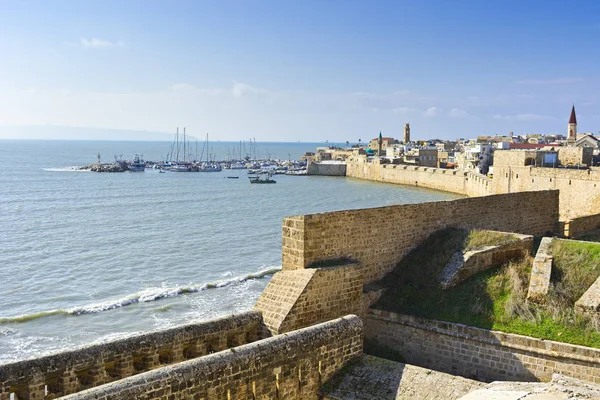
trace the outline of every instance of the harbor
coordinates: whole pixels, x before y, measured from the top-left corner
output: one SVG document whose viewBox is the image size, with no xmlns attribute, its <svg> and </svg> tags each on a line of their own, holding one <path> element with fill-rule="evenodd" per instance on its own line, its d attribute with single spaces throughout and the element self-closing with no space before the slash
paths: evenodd
<svg viewBox="0 0 600 400">
<path fill-rule="evenodd" d="M 228 145 L 226 149 L 227 159 L 218 159 L 207 134 L 200 152 L 197 140 L 191 141 L 184 128 L 181 138 L 178 129 L 166 155 L 160 161 L 144 160 L 144 155 L 137 153 L 130 159 L 124 159 L 122 154 L 114 155 L 111 162 L 102 162 L 101 154 L 97 153 L 97 162 L 76 168 L 85 171 L 114 173 L 121 172 L 142 172 L 148 169 L 154 169 L 163 172 L 221 172 L 225 170 L 248 170 L 249 174 L 254 175 L 267 173 L 271 175 L 288 175 L 301 176 L 307 174 L 307 161 L 305 155 L 299 160 L 292 160 L 289 152 L 288 159 L 274 158 L 266 146 L 264 152 L 266 157 L 261 157 L 257 147 L 256 141 L 251 139 L 248 143 L 241 141 L 235 145 Z"/>
</svg>

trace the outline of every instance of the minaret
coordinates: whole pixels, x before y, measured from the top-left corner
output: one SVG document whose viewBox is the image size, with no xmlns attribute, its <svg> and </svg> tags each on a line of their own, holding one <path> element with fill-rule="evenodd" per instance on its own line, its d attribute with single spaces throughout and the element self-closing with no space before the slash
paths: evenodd
<svg viewBox="0 0 600 400">
<path fill-rule="evenodd" d="M 378 140 L 378 156 L 381 156 L 382 152 L 382 136 L 381 132 L 380 132 Z"/>
<path fill-rule="evenodd" d="M 404 144 L 406 144 L 410 142 L 410 127 L 409 123 L 406 123 L 404 129 Z"/>
<path fill-rule="evenodd" d="M 576 142 L 577 128 L 577 123 L 574 105 L 573 105 L 570 117 L 568 124 L 568 138 L 567 140 L 568 144 L 573 144 Z"/>
</svg>

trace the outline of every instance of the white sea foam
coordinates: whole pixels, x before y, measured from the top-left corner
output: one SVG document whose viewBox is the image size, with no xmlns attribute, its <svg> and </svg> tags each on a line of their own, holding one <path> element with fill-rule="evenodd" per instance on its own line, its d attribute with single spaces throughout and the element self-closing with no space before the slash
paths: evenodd
<svg viewBox="0 0 600 400">
<path fill-rule="evenodd" d="M 60 167 L 42 168 L 42 170 L 49 172 L 90 172 L 89 170 L 85 169 L 81 169 L 81 167 L 77 166 L 66 166 L 64 167 Z"/>
<path fill-rule="evenodd" d="M 136 293 L 117 299 L 92 304 L 83 306 L 78 306 L 67 309 L 60 309 L 41 312 L 13 317 L 0 318 L 0 323 L 13 323 L 24 322 L 35 319 L 55 315 L 72 315 L 91 314 L 123 307 L 138 303 L 142 303 L 154 301 L 165 298 L 212 289 L 220 288 L 244 282 L 250 280 L 263 278 L 273 274 L 281 270 L 281 267 L 271 267 L 252 273 L 225 280 L 218 281 L 196 285 L 180 286 L 168 288 L 161 287 L 149 288 L 144 289 Z"/>
</svg>

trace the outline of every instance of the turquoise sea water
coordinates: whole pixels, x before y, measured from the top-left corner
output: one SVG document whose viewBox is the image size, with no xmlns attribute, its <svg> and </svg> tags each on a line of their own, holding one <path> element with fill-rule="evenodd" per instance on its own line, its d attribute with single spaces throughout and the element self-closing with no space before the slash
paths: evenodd
<svg viewBox="0 0 600 400">
<path fill-rule="evenodd" d="M 95 163 L 98 152 L 108 162 L 116 153 L 130 159 L 136 153 L 143 153 L 146 159 L 159 161 L 169 150 L 170 142 L 23 141 L 0 140 L 0 158 L 3 167 L 0 176 L 0 279 L 2 294 L 0 305 L 0 363 L 31 357 L 81 345 L 103 341 L 198 320 L 205 320 L 250 309 L 272 275 L 281 266 L 281 219 L 288 215 L 458 198 L 456 195 L 424 189 L 391 185 L 346 178 L 275 176 L 276 185 L 249 185 L 246 170 L 234 170 L 217 173 L 159 173 L 153 169 L 138 173 L 104 174 L 76 171 L 69 167 Z M 297 159 L 306 151 L 315 151 L 316 143 L 258 143 L 255 150 L 263 156 L 268 152 L 274 158 Z M 224 159 L 239 143 L 211 143 L 211 152 Z M 225 179 L 233 174 L 241 179 Z"/>
</svg>

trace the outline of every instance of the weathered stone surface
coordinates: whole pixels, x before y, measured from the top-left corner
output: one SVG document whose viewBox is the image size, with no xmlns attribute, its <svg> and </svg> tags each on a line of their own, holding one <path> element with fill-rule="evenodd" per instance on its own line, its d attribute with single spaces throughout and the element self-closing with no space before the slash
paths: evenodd
<svg viewBox="0 0 600 400">
<path fill-rule="evenodd" d="M 409 399 L 448 400 L 456 399 L 474 389 L 484 387 L 484 383 L 415 366 L 383 359 L 367 355 L 363 355 L 333 376 L 323 387 L 320 392 L 325 399 L 338 400 L 366 400 L 370 399 L 379 400 Z"/>
<path fill-rule="evenodd" d="M 531 253 L 533 245 L 533 236 L 505 233 L 514 237 L 514 241 L 506 244 L 495 246 L 488 246 L 482 249 L 465 252 L 458 252 L 453 255 L 448 263 L 444 268 L 439 277 L 440 285 L 445 289 L 453 287 L 477 273 L 502 264 L 514 259 L 520 259 Z"/>
<path fill-rule="evenodd" d="M 545 303 L 550 285 L 550 281 L 553 261 L 553 257 L 551 253 L 553 239 L 549 237 L 544 237 L 541 241 L 533 263 L 529 286 L 527 296 L 527 300 L 541 304 Z"/>
<path fill-rule="evenodd" d="M 556 373 L 594 383 L 600 383 L 600 349 L 591 348 L 478 328 L 453 323 L 430 320 L 371 309 L 365 328 L 365 338 L 374 340 L 400 353 L 408 363 L 483 381 L 550 381 L 552 374 Z"/>
<path fill-rule="evenodd" d="M 460 227 L 470 229 L 483 229 L 539 235 L 553 230 L 558 219 L 558 191 L 541 191 L 537 192 L 508 194 L 426 203 L 391 206 L 368 209 L 340 211 L 284 218 L 282 228 L 283 238 L 282 259 L 284 271 L 303 269 L 318 261 L 347 257 L 360 263 L 365 284 L 373 283 L 390 272 L 403 257 L 433 232 L 448 227 Z"/>
<path fill-rule="evenodd" d="M 489 384 L 484 388 L 473 391 L 460 398 L 460 400 L 486 400 L 493 399 L 554 400 L 581 399 L 598 399 L 600 396 L 600 386 L 579 380 L 566 377 L 560 374 L 554 374 L 551 381 L 547 383 L 505 382 L 498 381 Z"/>
<path fill-rule="evenodd" d="M 125 399 L 148 400 L 221 399 L 318 399 L 318 390 L 322 384 L 347 363 L 362 353 L 362 322 L 358 316 L 347 316 L 342 318 L 281 335 L 276 336 L 170 366 L 163 367 L 115 382 L 93 388 L 65 397 L 64 400 L 116 400 Z"/>
<path fill-rule="evenodd" d="M 232 346 L 257 341 L 269 333 L 263 325 L 261 312 L 252 311 L 232 316 L 204 322 L 185 325 L 161 331 L 148 333 L 106 343 L 88 346 L 30 360 L 0 365 L 0 398 L 11 391 L 11 386 L 23 392 L 19 398 L 25 398 L 39 392 L 47 384 L 51 395 L 60 396 L 137 374 L 160 366 L 222 350 Z"/>
<path fill-rule="evenodd" d="M 363 277 L 359 265 L 317 268 L 277 272 L 269 283 L 257 301 L 255 309 L 263 313 L 265 323 L 273 334 L 280 334 L 339 317 L 350 313 L 355 314 L 361 314 L 362 310 Z"/>
<path fill-rule="evenodd" d="M 575 311 L 582 313 L 597 313 L 600 309 L 600 276 L 592 285 L 575 304 Z"/>
</svg>

